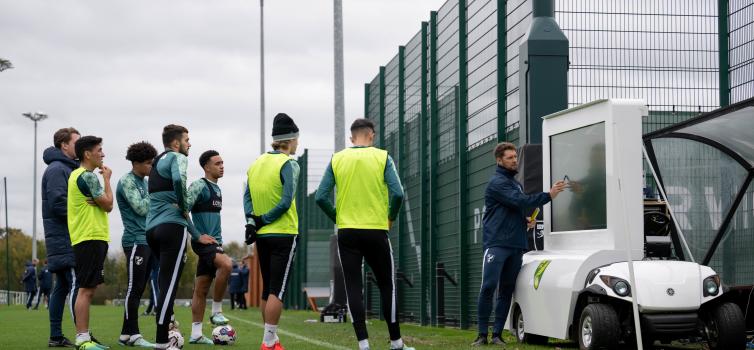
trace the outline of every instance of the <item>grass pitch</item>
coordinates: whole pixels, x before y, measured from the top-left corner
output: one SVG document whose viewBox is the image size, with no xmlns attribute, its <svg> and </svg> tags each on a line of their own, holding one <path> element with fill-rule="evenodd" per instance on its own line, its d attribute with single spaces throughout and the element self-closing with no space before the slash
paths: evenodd
<svg viewBox="0 0 754 350">
<path fill-rule="evenodd" d="M 289 350 L 343 350 L 358 349 L 351 324 L 322 324 L 310 320 L 318 320 L 318 314 L 310 311 L 284 311 L 280 324 L 279 334 L 282 344 Z M 46 349 L 49 336 L 48 310 L 28 311 L 22 306 L 0 306 L 0 349 Z M 402 324 L 401 329 L 403 337 L 407 344 L 420 350 L 433 349 L 447 350 L 474 349 L 468 345 L 476 335 L 475 331 L 449 328 L 424 327 L 412 324 Z M 234 348 L 245 349 L 259 349 L 263 332 L 263 326 L 258 309 L 238 310 L 225 310 L 225 313 L 238 333 L 238 338 Z M 92 306 L 91 331 L 101 341 L 115 349 L 124 348 L 116 343 L 122 326 L 123 308 L 111 306 Z M 389 349 L 387 329 L 384 322 L 371 319 L 368 323 L 371 347 L 375 349 Z M 176 317 L 180 324 L 180 330 L 186 340 L 185 349 L 202 349 L 210 346 L 188 344 L 191 324 L 190 308 L 176 306 Z M 548 346 L 532 346 L 517 344 L 510 334 L 506 332 L 505 339 L 508 343 L 505 349 L 513 350 L 558 349 L 577 349 L 576 344 L 551 341 Z M 142 316 L 139 323 L 141 331 L 147 340 L 153 341 L 155 334 L 155 320 L 153 316 Z M 73 341 L 75 334 L 67 307 L 63 324 L 64 334 Z M 206 321 L 204 327 L 204 334 L 211 337 L 212 326 Z M 481 349 L 504 348 L 489 346 Z M 208 319 L 209 309 L 204 319 Z"/>
</svg>

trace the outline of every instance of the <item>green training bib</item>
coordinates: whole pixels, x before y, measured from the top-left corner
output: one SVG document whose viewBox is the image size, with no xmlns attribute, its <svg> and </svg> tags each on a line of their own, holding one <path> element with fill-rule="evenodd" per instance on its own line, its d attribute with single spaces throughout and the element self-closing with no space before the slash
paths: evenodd
<svg viewBox="0 0 754 350">
<path fill-rule="evenodd" d="M 389 208 L 388 189 L 384 176 L 388 155 L 387 151 L 371 147 L 363 148 L 350 148 L 342 150 L 334 155 L 331 162 L 336 184 L 336 222 L 339 228 L 389 230 L 388 213 Z"/>
</svg>

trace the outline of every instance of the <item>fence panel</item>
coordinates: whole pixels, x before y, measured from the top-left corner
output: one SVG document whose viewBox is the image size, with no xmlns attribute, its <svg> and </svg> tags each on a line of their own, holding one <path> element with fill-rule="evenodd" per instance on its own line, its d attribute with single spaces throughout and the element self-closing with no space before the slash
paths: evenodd
<svg viewBox="0 0 754 350">
<path fill-rule="evenodd" d="M 421 220 L 423 201 L 421 184 L 422 178 L 420 173 L 421 141 L 422 100 L 421 96 L 422 66 L 422 39 L 420 31 L 407 43 L 404 53 L 404 87 L 405 125 L 403 129 L 405 144 L 401 168 L 401 178 L 405 193 L 400 230 L 400 270 L 398 274 L 400 278 L 399 284 L 402 298 L 399 302 L 401 312 L 404 319 L 416 322 L 420 319 L 422 298 L 421 242 Z"/>
<path fill-rule="evenodd" d="M 731 103 L 739 102 L 754 96 L 754 3 L 750 0 L 729 0 L 729 49 L 730 95 Z"/>
<path fill-rule="evenodd" d="M 426 106 L 421 106 L 420 33 L 413 37 L 402 50 L 403 80 L 396 83 L 395 58 L 365 87 L 365 114 L 378 125 L 377 145 L 390 151 L 394 157 L 404 152 L 399 167 L 406 191 L 406 203 L 398 228 L 400 235 L 390 234 L 397 247 L 397 266 L 404 277 L 415 283 L 421 279 L 421 260 L 427 261 L 429 278 L 424 291 L 399 283 L 399 298 L 403 318 L 414 321 L 422 296 L 426 297 L 433 324 L 465 325 L 476 320 L 475 300 L 481 276 L 481 220 L 484 210 L 484 189 L 494 167 L 491 154 L 497 140 L 505 140 L 520 144 L 519 135 L 519 48 L 531 22 L 532 0 L 448 0 L 431 17 L 426 36 Z M 647 101 L 651 113 L 642 121 L 644 133 L 675 124 L 716 108 L 729 96 L 732 103 L 754 96 L 754 7 L 750 0 L 730 0 L 727 8 L 718 13 L 718 2 L 687 0 L 638 0 L 634 1 L 556 0 L 554 16 L 569 40 L 568 102 L 572 106 L 603 98 L 641 98 Z M 699 186 L 699 193 L 675 192 L 676 202 L 694 204 L 678 211 L 695 217 L 690 234 L 698 251 L 702 251 L 716 218 L 725 208 L 725 203 L 709 196 Z M 738 281 L 751 271 L 733 270 L 729 262 L 738 247 L 748 244 L 742 226 L 751 215 L 753 204 L 739 208 L 733 227 L 713 261 L 727 280 Z M 710 162 L 721 163 L 724 159 L 705 151 L 699 157 L 671 165 L 682 170 L 708 168 Z M 728 196 L 736 184 L 722 179 L 727 175 L 710 171 L 684 180 L 722 182 L 725 188 L 711 189 Z M 436 289 L 436 263 L 441 263 L 458 287 L 445 278 L 442 290 Z M 717 203 L 711 218 L 700 218 L 697 208 L 706 202 Z M 426 196 L 421 195 L 421 172 L 426 170 L 429 186 Z M 411 234 L 418 227 L 430 238 L 424 243 Z M 422 123 L 421 108 L 429 112 L 427 124 Z M 426 169 L 421 169 L 420 157 L 427 158 Z M 726 25 L 729 29 L 721 35 L 717 27 Z M 671 159 L 679 149 L 661 156 Z M 426 234 L 421 219 L 427 220 L 429 227 Z M 429 140 L 421 139 L 423 125 Z M 647 187 L 654 187 L 653 180 L 647 177 Z M 402 81 L 403 90 L 396 93 L 395 89 Z M 727 48 L 720 39 L 727 35 Z M 459 29 L 465 30 L 465 37 L 459 36 Z M 430 218 L 418 217 L 424 211 Z M 403 99 L 395 100 L 402 91 Z M 445 314 L 437 312 L 441 305 Z"/>
</svg>

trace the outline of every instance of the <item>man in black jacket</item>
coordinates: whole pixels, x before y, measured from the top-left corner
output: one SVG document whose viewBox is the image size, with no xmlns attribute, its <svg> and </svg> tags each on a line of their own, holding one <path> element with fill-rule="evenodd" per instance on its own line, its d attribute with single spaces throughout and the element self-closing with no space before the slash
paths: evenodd
<svg viewBox="0 0 754 350">
<path fill-rule="evenodd" d="M 75 143 L 80 137 L 79 131 L 71 127 L 58 130 L 53 136 L 54 146 L 46 149 L 43 154 L 43 159 L 48 166 L 43 175 L 41 187 L 43 223 L 44 227 L 48 266 L 49 270 L 55 275 L 55 283 L 49 303 L 50 334 L 49 347 L 71 347 L 75 345 L 63 336 L 61 326 L 64 306 L 66 302 L 66 296 L 70 293 L 69 307 L 73 319 L 73 312 L 72 305 L 75 305 L 76 293 L 74 276 L 75 260 L 67 225 L 67 187 L 68 178 L 73 170 L 79 167 L 75 152 Z"/>
<path fill-rule="evenodd" d="M 45 259 L 44 264 L 41 270 L 38 274 L 39 288 L 37 294 L 37 301 L 34 309 L 37 310 L 41 300 L 45 299 L 46 307 L 49 303 L 49 298 L 52 286 L 52 274 L 49 270 L 48 264 Z"/>
<path fill-rule="evenodd" d="M 510 305 L 517 277 L 522 264 L 522 256 L 527 247 L 526 230 L 536 224 L 527 218 L 534 209 L 551 201 L 566 187 L 562 180 L 555 183 L 550 191 L 528 195 L 524 194 L 522 186 L 514 178 L 518 168 L 516 147 L 511 143 L 504 142 L 497 145 L 494 152 L 497 166 L 485 192 L 485 210 L 483 218 L 483 277 L 478 302 L 478 319 L 479 335 L 471 345 L 478 346 L 487 344 L 488 321 L 492 310 L 493 299 L 496 289 L 498 294 L 495 312 L 495 321 L 491 342 L 498 345 L 505 344 L 501 336 Z"/>
<path fill-rule="evenodd" d="M 33 300 L 36 294 L 37 289 L 36 272 L 36 261 L 27 261 L 25 269 L 21 282 L 24 286 L 27 298 L 26 307 L 27 310 L 31 308 Z"/>
</svg>

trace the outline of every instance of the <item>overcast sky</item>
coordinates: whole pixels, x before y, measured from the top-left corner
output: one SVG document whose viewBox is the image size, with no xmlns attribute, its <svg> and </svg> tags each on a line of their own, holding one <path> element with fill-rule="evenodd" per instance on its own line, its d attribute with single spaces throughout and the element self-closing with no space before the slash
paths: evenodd
<svg viewBox="0 0 754 350">
<path fill-rule="evenodd" d="M 225 177 L 219 182 L 224 194 L 223 235 L 226 241 L 243 241 L 243 218 L 241 198 L 246 169 L 259 153 L 259 1 L 29 1 L 0 0 L 0 57 L 11 60 L 15 68 L 0 73 L 0 126 L 6 145 L 0 148 L 0 175 L 9 177 L 10 226 L 32 232 L 33 148 L 33 123 L 20 115 L 24 112 L 43 111 L 51 117 L 39 124 L 38 179 L 44 171 L 41 152 L 52 143 L 52 133 L 61 127 L 74 126 L 83 134 L 104 137 L 105 163 L 113 169 L 113 190 L 119 178 L 131 168 L 124 158 L 127 145 L 145 139 L 161 149 L 160 133 L 166 123 L 184 124 L 190 131 L 189 182 L 203 176 L 197 156 L 207 149 L 217 149 L 225 159 Z M 267 141 L 269 137 L 272 117 L 278 112 L 287 112 L 301 128 L 300 148 L 331 149 L 333 142 L 333 32 L 332 0 L 269 0 L 265 2 Z M 363 86 L 377 74 L 379 66 L 384 64 L 420 29 L 420 22 L 429 18 L 429 12 L 439 8 L 445 0 L 343 0 L 346 125 L 363 113 Z M 122 226 L 117 208 L 110 215 L 112 253 L 120 250 Z M 38 236 L 43 236 L 41 211 L 38 207 Z"/>
</svg>

